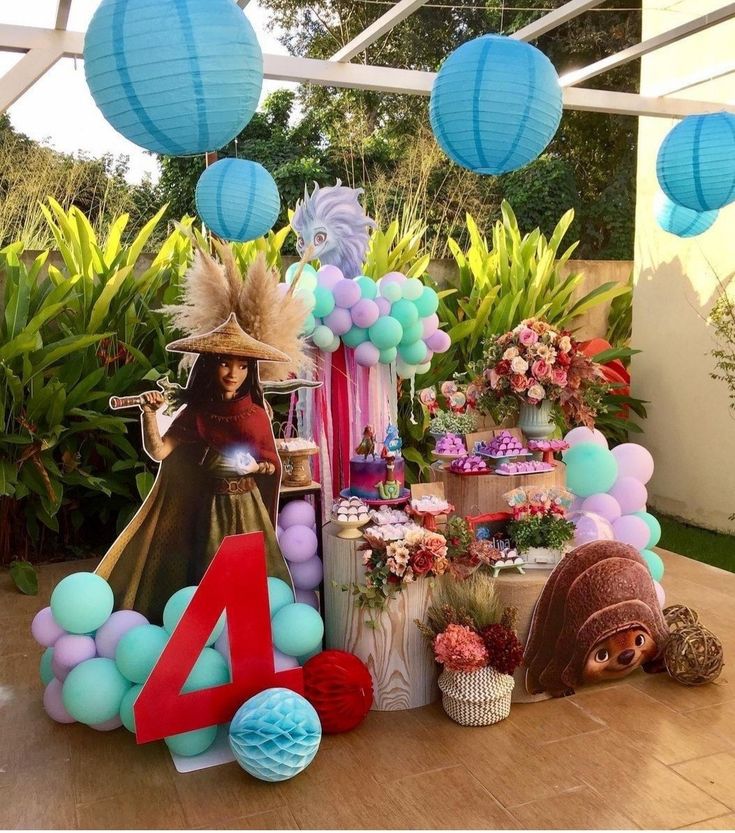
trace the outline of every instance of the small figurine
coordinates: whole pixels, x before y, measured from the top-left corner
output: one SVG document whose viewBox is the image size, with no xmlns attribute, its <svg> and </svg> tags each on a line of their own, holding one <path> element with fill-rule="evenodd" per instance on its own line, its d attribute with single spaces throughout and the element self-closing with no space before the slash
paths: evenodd
<svg viewBox="0 0 735 833">
<path fill-rule="evenodd" d="M 375 433 L 373 427 L 368 425 L 364 429 L 361 441 L 356 449 L 356 454 L 362 454 L 364 460 L 367 460 L 368 455 L 371 455 L 374 461 L 376 456 L 375 449 L 376 445 L 375 440 Z"/>
<path fill-rule="evenodd" d="M 401 489 L 400 483 L 396 481 L 394 472 L 395 466 L 395 457 L 391 455 L 385 457 L 386 467 L 386 476 L 385 480 L 375 485 L 382 500 L 392 500 L 400 497 Z"/>
<path fill-rule="evenodd" d="M 402 440 L 399 435 L 397 426 L 395 426 L 389 423 L 383 443 L 383 448 L 381 452 L 381 458 L 385 459 L 390 455 L 394 456 L 400 453 L 402 446 Z"/>
</svg>

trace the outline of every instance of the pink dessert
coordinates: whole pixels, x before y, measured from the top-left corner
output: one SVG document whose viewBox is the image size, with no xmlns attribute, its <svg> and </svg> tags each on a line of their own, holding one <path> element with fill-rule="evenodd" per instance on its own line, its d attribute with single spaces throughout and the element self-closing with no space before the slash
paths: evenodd
<svg viewBox="0 0 735 833">
<path fill-rule="evenodd" d="M 545 439 L 543 440 L 530 440 L 528 443 L 528 449 L 533 452 L 552 452 L 552 453 L 564 451 L 570 447 L 568 443 L 561 439 L 555 439 L 551 440 Z"/>
<path fill-rule="evenodd" d="M 478 473 L 484 473 L 488 472 L 487 462 L 477 455 L 469 455 L 453 460 L 450 465 L 450 470 L 455 473 L 459 474 Z"/>
<path fill-rule="evenodd" d="M 465 455 L 467 451 L 465 444 L 461 436 L 452 433 L 448 433 L 441 437 L 437 442 L 435 450 L 436 454 L 449 455 Z"/>
<path fill-rule="evenodd" d="M 502 463 L 495 468 L 495 473 L 502 475 L 520 475 L 544 472 L 554 470 L 554 466 L 548 463 L 534 460 L 533 461 L 509 462 Z"/>
<path fill-rule="evenodd" d="M 519 440 L 508 431 L 503 431 L 493 439 L 489 444 L 484 444 L 477 449 L 477 452 L 494 459 L 503 458 L 508 458 L 528 455 L 528 449 L 524 448 L 520 440 Z"/>
</svg>

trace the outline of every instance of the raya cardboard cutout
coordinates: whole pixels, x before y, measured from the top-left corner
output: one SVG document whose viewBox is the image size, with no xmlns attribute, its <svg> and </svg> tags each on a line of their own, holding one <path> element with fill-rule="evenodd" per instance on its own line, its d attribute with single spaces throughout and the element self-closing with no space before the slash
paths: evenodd
<svg viewBox="0 0 735 833">
<path fill-rule="evenodd" d="M 657 664 L 669 635 L 657 598 L 651 575 L 642 557 L 633 547 L 618 542 L 598 541 L 583 545 L 565 556 L 552 572 L 535 607 L 524 656 L 527 691 L 532 694 L 547 692 L 554 696 L 570 695 L 579 685 L 622 678 L 641 666 L 646 670 L 659 670 Z"/>
</svg>

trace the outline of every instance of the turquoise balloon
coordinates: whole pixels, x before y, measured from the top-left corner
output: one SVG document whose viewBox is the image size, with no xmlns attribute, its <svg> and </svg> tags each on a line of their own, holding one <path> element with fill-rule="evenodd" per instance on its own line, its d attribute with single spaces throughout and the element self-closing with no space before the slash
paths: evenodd
<svg viewBox="0 0 735 833">
<path fill-rule="evenodd" d="M 404 327 L 403 336 L 400 342 L 400 345 L 412 344 L 422 339 L 423 335 L 423 327 L 420 321 L 417 322 L 407 327 Z"/>
<path fill-rule="evenodd" d="M 399 322 L 404 329 L 404 334 L 406 328 L 416 324 L 419 320 L 419 314 L 415 304 L 409 300 L 402 299 L 392 304 L 390 315 Z"/>
<path fill-rule="evenodd" d="M 271 618 L 283 607 L 294 602 L 294 594 L 292 589 L 287 583 L 280 579 L 275 577 L 268 577 L 267 581 L 268 585 L 268 592 Z"/>
<path fill-rule="evenodd" d="M 371 299 L 375 299 L 378 293 L 377 283 L 371 278 L 367 276 L 359 276 L 354 280 L 360 287 L 362 298 Z"/>
<path fill-rule="evenodd" d="M 111 615 L 114 604 L 113 592 L 108 583 L 98 575 L 88 572 L 78 572 L 70 575 L 60 581 L 52 592 L 50 603 L 53 617 L 57 624 L 68 632 L 76 634 L 89 634 L 101 626 Z"/>
<path fill-rule="evenodd" d="M 77 721 L 90 725 L 100 724 L 118 716 L 123 698 L 130 687 L 130 683 L 120 672 L 112 659 L 98 657 L 84 661 L 71 670 L 63 684 L 62 699 L 65 708 Z"/>
<path fill-rule="evenodd" d="M 563 457 L 566 467 L 567 488 L 577 496 L 582 497 L 588 497 L 594 494 L 607 492 L 614 484 L 618 475 L 618 465 L 615 457 L 607 448 L 593 443 L 588 442 L 578 444 L 567 450 Z"/>
<path fill-rule="evenodd" d="M 215 741 L 218 727 L 216 725 L 200 729 L 191 731 L 168 737 L 164 739 L 166 744 L 172 753 L 180 756 L 189 757 L 195 756 L 201 754 L 209 748 Z"/>
<path fill-rule="evenodd" d="M 662 532 L 661 526 L 657 519 L 651 514 L 645 511 L 639 511 L 634 514 L 645 522 L 649 528 L 650 532 L 650 537 L 645 549 L 650 549 L 658 544 L 661 538 Z"/>
<path fill-rule="evenodd" d="M 129 689 L 124 696 L 121 703 L 119 715 L 124 727 L 134 735 L 135 731 L 134 704 L 139 694 L 143 688 L 143 684 L 136 684 Z"/>
<path fill-rule="evenodd" d="M 138 626 L 125 633 L 118 643 L 115 656 L 115 662 L 120 672 L 133 683 L 144 683 L 147 679 L 158 660 L 168 641 L 169 635 L 164 628 L 156 625 L 147 624 Z"/>
<path fill-rule="evenodd" d="M 408 364 L 419 365 L 425 361 L 427 354 L 427 349 L 426 344 L 420 340 L 410 344 L 399 346 L 398 351 L 402 359 Z"/>
<path fill-rule="evenodd" d="M 661 582 L 664 574 L 664 565 L 662 560 L 658 554 L 648 549 L 643 549 L 641 554 L 647 565 L 654 581 Z"/>
<path fill-rule="evenodd" d="M 353 326 L 349 331 L 342 336 L 342 340 L 346 346 L 353 348 L 368 340 L 368 329 Z"/>
<path fill-rule="evenodd" d="M 51 665 L 53 657 L 53 647 L 47 647 L 43 653 L 40 662 L 40 677 L 43 684 L 45 687 L 54 678 L 54 674 Z"/>
<path fill-rule="evenodd" d="M 197 589 L 196 585 L 182 588 L 182 589 L 173 594 L 164 607 L 163 616 L 163 627 L 170 636 L 173 632 L 182 617 L 185 610 Z M 212 645 L 217 639 L 223 631 L 225 624 L 225 614 L 223 613 L 214 628 L 209 638 L 205 644 Z"/>
<path fill-rule="evenodd" d="M 410 278 L 401 285 L 403 298 L 412 301 L 418 300 L 422 295 L 424 287 L 423 283 L 418 278 Z"/>
<path fill-rule="evenodd" d="M 425 318 L 431 315 L 437 311 L 439 303 L 439 299 L 436 291 L 429 286 L 424 287 L 421 295 L 414 302 L 421 318 Z"/>
<path fill-rule="evenodd" d="M 318 318 L 322 318 L 329 314 L 334 310 L 335 304 L 335 300 L 332 291 L 323 286 L 317 286 L 314 290 L 315 304 L 313 314 Z"/>
<path fill-rule="evenodd" d="M 271 623 L 273 639 L 276 648 L 284 654 L 296 657 L 309 653 L 320 645 L 324 632 L 324 623 L 319 613 L 308 604 L 296 603 L 284 607 L 275 615 Z"/>
<path fill-rule="evenodd" d="M 384 364 L 390 364 L 396 360 L 398 353 L 398 349 L 395 347 L 391 347 L 380 351 L 379 358 L 379 363 Z"/>
<path fill-rule="evenodd" d="M 332 344 L 334 339 L 334 335 L 330 328 L 324 325 L 319 325 L 314 330 L 312 334 L 312 340 L 315 346 L 323 350 L 327 350 Z"/>
<path fill-rule="evenodd" d="M 400 323 L 394 318 L 390 316 L 385 316 L 380 318 L 373 326 L 369 328 L 369 336 L 372 343 L 380 350 L 398 346 L 403 335 L 403 329 Z M 389 284 L 390 287 L 396 284 Z"/>
<path fill-rule="evenodd" d="M 400 285 L 392 281 L 387 283 L 381 283 L 379 290 L 380 295 L 392 303 L 396 302 L 401 299 L 402 295 Z"/>
<path fill-rule="evenodd" d="M 308 336 L 312 334 L 316 326 L 316 320 L 313 314 L 309 313 L 304 320 L 303 335 Z"/>
<path fill-rule="evenodd" d="M 312 265 L 307 263 L 303 267 L 300 280 L 299 281 L 298 288 L 302 288 L 305 277 L 312 288 L 317 285 L 318 278 L 318 274 L 316 270 Z M 291 285 L 299 267 L 299 263 L 297 262 L 288 267 L 285 274 L 285 280 L 287 284 Z"/>
<path fill-rule="evenodd" d="M 322 652 L 321 644 L 310 652 L 297 658 L 299 663 L 302 667 L 307 661 L 318 654 Z"/>
<path fill-rule="evenodd" d="M 183 693 L 224 685 L 230 681 L 230 675 L 227 663 L 220 653 L 212 648 L 204 648 L 191 671 L 182 689 Z"/>
</svg>

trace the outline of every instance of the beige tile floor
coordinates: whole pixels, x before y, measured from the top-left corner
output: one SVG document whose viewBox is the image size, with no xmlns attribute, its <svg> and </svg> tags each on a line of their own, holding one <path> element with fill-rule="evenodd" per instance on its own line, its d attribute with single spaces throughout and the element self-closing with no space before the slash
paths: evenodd
<svg viewBox="0 0 735 833">
<path fill-rule="evenodd" d="M 361 728 L 347 735 L 325 737 L 318 756 L 306 772 L 286 784 L 270 785 L 255 781 L 233 764 L 179 776 L 161 742 L 139 747 L 124 729 L 103 735 L 81 726 L 54 725 L 42 711 L 38 662 L 41 652 L 29 635 L 29 622 L 64 573 L 91 567 L 91 562 L 42 567 L 40 597 L 28 598 L 15 593 L 6 574 L 0 574 L 0 828 L 418 828 L 735 828 L 735 693 L 728 665 L 717 684 L 695 689 L 678 686 L 664 675 L 649 676 L 639 672 L 619 684 L 586 689 L 572 698 L 514 706 L 509 719 L 491 728 L 461 728 L 446 718 L 438 704 L 409 712 L 371 713 Z M 665 584 L 669 603 L 688 603 L 724 642 L 726 658 L 735 652 L 735 576 L 670 553 L 662 553 L 666 566 Z"/>
</svg>

